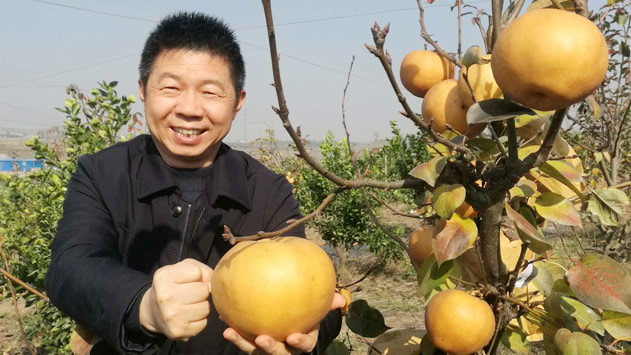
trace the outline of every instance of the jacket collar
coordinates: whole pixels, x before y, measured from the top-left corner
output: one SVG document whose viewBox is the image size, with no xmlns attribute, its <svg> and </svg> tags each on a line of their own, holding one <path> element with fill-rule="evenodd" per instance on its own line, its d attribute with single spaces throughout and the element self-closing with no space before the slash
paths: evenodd
<svg viewBox="0 0 631 355">
<path fill-rule="evenodd" d="M 244 159 L 240 159 L 239 154 L 227 145 L 222 143 L 215 160 L 212 164 L 212 172 L 206 186 L 207 201 L 213 206 L 219 196 L 228 198 L 236 202 L 246 209 L 251 211 L 251 200 L 247 182 L 247 167 Z M 139 199 L 144 199 L 158 192 L 176 188 L 177 184 L 172 172 L 160 155 L 151 136 L 147 135 L 141 150 L 141 158 L 136 175 L 138 183 Z"/>
</svg>

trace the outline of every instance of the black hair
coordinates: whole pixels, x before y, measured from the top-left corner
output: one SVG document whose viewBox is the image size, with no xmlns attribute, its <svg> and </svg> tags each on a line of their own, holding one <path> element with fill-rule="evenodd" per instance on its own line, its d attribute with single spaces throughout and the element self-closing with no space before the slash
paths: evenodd
<svg viewBox="0 0 631 355">
<path fill-rule="evenodd" d="M 180 12 L 169 15 L 161 20 L 155 29 L 149 36 L 144 46 L 139 67 L 140 77 L 145 87 L 156 58 L 164 51 L 181 49 L 202 52 L 221 57 L 228 62 L 235 91 L 238 96 L 244 86 L 245 78 L 245 66 L 239 45 L 233 32 L 223 21 L 215 17 L 195 12 Z"/>
</svg>

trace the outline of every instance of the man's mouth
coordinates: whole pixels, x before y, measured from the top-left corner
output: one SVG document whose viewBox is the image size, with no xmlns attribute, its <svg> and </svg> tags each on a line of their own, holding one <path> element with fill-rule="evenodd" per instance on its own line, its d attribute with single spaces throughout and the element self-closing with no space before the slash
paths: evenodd
<svg viewBox="0 0 631 355">
<path fill-rule="evenodd" d="M 174 128 L 172 129 L 177 133 L 185 137 L 190 138 L 197 136 L 203 133 L 204 131 L 205 130 L 193 129 Z"/>
</svg>

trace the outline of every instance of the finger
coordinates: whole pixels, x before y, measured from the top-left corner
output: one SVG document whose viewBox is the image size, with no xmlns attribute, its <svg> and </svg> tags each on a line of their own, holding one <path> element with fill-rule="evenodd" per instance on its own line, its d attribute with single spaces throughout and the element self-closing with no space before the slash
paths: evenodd
<svg viewBox="0 0 631 355">
<path fill-rule="evenodd" d="M 213 270 L 213 269 L 207 265 L 198 261 L 198 260 L 193 259 L 189 258 L 182 261 L 192 265 L 194 265 L 198 267 L 201 273 L 201 279 L 198 281 L 202 281 L 205 285 L 207 285 L 209 292 L 211 291 L 211 286 L 210 288 Z"/>
<path fill-rule="evenodd" d="M 176 299 L 177 303 L 184 305 L 197 303 L 208 300 L 210 296 L 210 292 L 208 290 L 207 285 L 201 282 L 193 282 L 189 283 L 173 285 L 171 286 L 175 288 L 171 297 Z"/>
<path fill-rule="evenodd" d="M 332 303 L 331 310 L 333 310 L 344 307 L 346 304 L 346 298 L 339 293 L 335 291 Z"/>
<path fill-rule="evenodd" d="M 187 305 L 182 307 L 178 310 L 178 319 L 184 319 L 191 322 L 198 321 L 206 319 L 209 315 L 211 310 L 210 302 L 205 301 L 199 303 Z"/>
<path fill-rule="evenodd" d="M 176 283 L 185 283 L 202 281 L 202 273 L 200 265 L 204 265 L 199 262 L 193 259 L 186 259 L 182 261 L 170 266 L 168 270 L 169 279 Z"/>
<path fill-rule="evenodd" d="M 207 320 L 203 318 L 203 320 L 191 322 L 186 324 L 182 330 L 173 333 L 171 338 L 172 340 L 187 341 L 191 338 L 197 335 L 205 329 L 207 325 Z"/>
<path fill-rule="evenodd" d="M 284 343 L 277 341 L 271 337 L 267 335 L 258 335 L 255 340 L 255 344 L 262 350 L 266 353 L 270 354 L 279 355 L 284 355 L 291 354 L 290 350 L 287 347 Z"/>
<path fill-rule="evenodd" d="M 224 338 L 232 343 L 242 351 L 249 354 L 255 351 L 256 345 L 250 341 L 242 337 L 237 331 L 232 328 L 227 328 L 223 333 Z"/>
<path fill-rule="evenodd" d="M 295 349 L 300 350 L 300 352 L 310 352 L 316 347 L 319 331 L 319 326 L 313 329 L 313 330 L 306 334 L 296 333 L 291 334 L 287 337 L 286 342 L 288 345 Z"/>
</svg>

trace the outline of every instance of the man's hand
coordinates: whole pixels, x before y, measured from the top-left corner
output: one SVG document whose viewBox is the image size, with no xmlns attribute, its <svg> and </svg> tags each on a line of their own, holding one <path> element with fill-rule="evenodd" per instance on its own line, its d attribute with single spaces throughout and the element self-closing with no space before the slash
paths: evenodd
<svg viewBox="0 0 631 355">
<path fill-rule="evenodd" d="M 211 278 L 213 270 L 208 266 L 198 261 L 191 259 L 186 259 L 178 263 L 162 267 L 155 272 L 151 288 L 145 293 L 141 301 L 139 319 L 142 326 L 150 332 L 161 333 L 174 340 L 186 341 L 201 332 L 207 326 L 207 318 L 210 312 L 210 305 L 209 298 L 211 290 Z"/>
<path fill-rule="evenodd" d="M 244 338 L 233 328 L 227 328 L 223 334 L 224 338 L 233 343 L 241 350 L 249 354 L 293 355 L 311 352 L 315 347 L 317 343 L 319 331 L 319 324 L 318 324 L 307 334 L 296 333 L 290 334 L 284 342 L 280 342 L 267 335 L 260 335 L 256 337 L 254 343 Z M 346 306 L 346 298 L 336 292 L 333 299 L 331 310 Z"/>
</svg>

